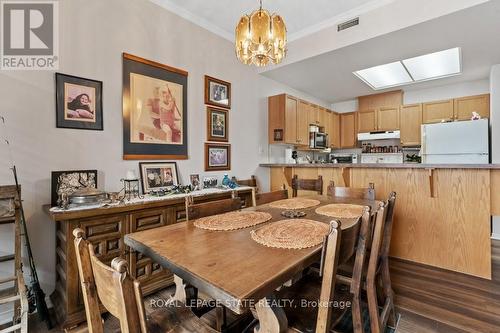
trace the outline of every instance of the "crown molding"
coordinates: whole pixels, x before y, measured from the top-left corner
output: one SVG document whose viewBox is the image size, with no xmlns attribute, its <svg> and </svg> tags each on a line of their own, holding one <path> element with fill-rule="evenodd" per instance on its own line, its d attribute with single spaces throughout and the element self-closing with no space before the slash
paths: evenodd
<svg viewBox="0 0 500 333">
<path fill-rule="evenodd" d="M 202 17 L 193 13 L 178 5 L 169 0 L 149 0 L 159 6 L 199 26 L 229 41 L 234 43 L 234 35 L 220 28 L 214 24 Z"/>
<path fill-rule="evenodd" d="M 341 22 L 355 17 L 378 8 L 385 6 L 395 1 L 396 0 L 373 0 L 365 4 L 338 15 L 296 32 L 288 35 L 288 41 L 290 42 L 307 36 L 319 31 L 333 26 Z M 234 34 L 230 33 L 214 24 L 202 17 L 191 12 L 169 0 L 150 0 L 151 2 L 197 25 L 231 42 L 234 42 Z"/>
</svg>

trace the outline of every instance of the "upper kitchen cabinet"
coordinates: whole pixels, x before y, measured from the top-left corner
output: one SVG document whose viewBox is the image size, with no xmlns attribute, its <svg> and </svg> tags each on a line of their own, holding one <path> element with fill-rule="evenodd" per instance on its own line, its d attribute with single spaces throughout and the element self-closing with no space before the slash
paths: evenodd
<svg viewBox="0 0 500 333">
<path fill-rule="evenodd" d="M 307 110 L 301 109 L 300 101 L 296 98 L 292 96 L 284 94 L 279 95 L 268 97 L 269 138 L 269 144 L 282 143 L 298 145 L 307 144 L 308 135 L 307 120 Z"/>
<path fill-rule="evenodd" d="M 356 147 L 357 140 L 356 139 L 357 128 L 356 123 L 356 116 L 357 112 L 353 112 L 349 113 L 344 113 L 340 114 L 340 148 L 352 148 Z"/>
<path fill-rule="evenodd" d="M 358 126 L 357 130 L 359 133 L 363 133 L 375 131 L 382 131 L 395 130 L 399 129 L 400 125 L 399 106 L 395 106 L 393 107 L 381 107 L 374 110 L 367 110 L 359 111 L 357 116 L 358 118 Z"/>
<path fill-rule="evenodd" d="M 328 114 L 329 112 L 326 108 L 320 107 L 318 107 L 318 121 L 317 125 L 322 128 L 324 128 L 325 133 L 326 131 Z"/>
<path fill-rule="evenodd" d="M 398 107 L 403 104 L 403 90 L 394 90 L 396 91 L 391 91 L 383 93 L 376 94 L 358 97 L 358 110 L 373 110 L 385 107 Z"/>
<path fill-rule="evenodd" d="M 405 105 L 401 106 L 400 111 L 400 138 L 402 146 L 416 146 L 421 144 L 421 135 L 422 113 L 422 104 L 414 104 L 412 105 Z"/>
<path fill-rule="evenodd" d="M 298 105 L 297 116 L 296 120 L 297 132 L 297 143 L 295 144 L 302 145 L 309 145 L 309 125 L 308 121 L 309 117 L 309 112 L 311 111 L 310 104 L 304 101 L 299 100 Z"/>
<path fill-rule="evenodd" d="M 340 148 L 341 146 L 340 142 L 341 140 L 340 119 L 340 115 L 334 112 L 330 112 L 330 124 L 329 129 L 330 133 L 327 134 L 329 134 L 330 146 L 333 148 Z"/>
<path fill-rule="evenodd" d="M 454 104 L 453 100 L 445 100 L 441 101 L 437 101 L 424 103 L 422 112 L 423 114 L 422 122 L 425 124 L 430 123 L 437 123 L 443 121 L 450 121 L 454 119 Z"/>
<path fill-rule="evenodd" d="M 454 100 L 454 112 L 455 120 L 470 120 L 472 116 L 472 112 L 476 112 L 483 118 L 489 118 L 490 114 L 490 94 L 482 94 L 484 95 L 470 96 L 466 97 L 458 98 Z"/>
<path fill-rule="evenodd" d="M 308 124 L 311 125 L 319 125 L 319 120 L 320 108 L 316 105 L 308 103 L 307 102 L 309 112 L 308 110 Z"/>
<path fill-rule="evenodd" d="M 382 107 L 377 110 L 377 130 L 382 131 L 387 131 L 400 129 L 400 117 L 399 106 L 395 106 L 393 107 Z"/>
<path fill-rule="evenodd" d="M 377 130 L 377 111 L 375 110 L 364 110 L 358 112 L 357 117 L 358 125 L 357 123 L 358 132 L 362 133 L 367 132 L 369 132 Z"/>
</svg>

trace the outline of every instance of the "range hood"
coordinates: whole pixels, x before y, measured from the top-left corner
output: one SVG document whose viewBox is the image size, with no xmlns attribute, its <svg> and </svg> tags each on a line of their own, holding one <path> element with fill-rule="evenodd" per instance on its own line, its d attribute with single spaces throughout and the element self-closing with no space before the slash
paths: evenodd
<svg viewBox="0 0 500 333">
<path fill-rule="evenodd" d="M 365 133 L 358 133 L 357 137 L 358 141 L 369 141 L 373 140 L 394 139 L 399 139 L 400 137 L 400 131 L 398 130 L 396 131 L 377 131 Z"/>
</svg>

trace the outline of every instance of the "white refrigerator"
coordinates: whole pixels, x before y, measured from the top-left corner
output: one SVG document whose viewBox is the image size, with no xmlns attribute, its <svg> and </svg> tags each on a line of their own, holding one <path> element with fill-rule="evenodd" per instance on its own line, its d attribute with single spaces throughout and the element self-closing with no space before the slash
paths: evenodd
<svg viewBox="0 0 500 333">
<path fill-rule="evenodd" d="M 481 120 L 451 122 L 421 125 L 422 143 L 421 152 L 422 158 L 422 163 L 431 164 L 489 164 L 489 128 L 488 119 L 480 119 Z"/>
</svg>

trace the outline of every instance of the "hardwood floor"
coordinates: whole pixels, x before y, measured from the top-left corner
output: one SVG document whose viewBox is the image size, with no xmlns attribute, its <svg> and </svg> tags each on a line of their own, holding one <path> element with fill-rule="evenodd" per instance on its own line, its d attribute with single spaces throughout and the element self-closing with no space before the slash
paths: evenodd
<svg viewBox="0 0 500 333">
<path fill-rule="evenodd" d="M 397 260 L 391 260 L 391 276 L 393 288 L 396 294 L 396 306 L 406 315 L 402 321 L 404 327 L 407 320 L 428 324 L 428 320 L 434 321 L 433 325 L 427 325 L 429 329 L 437 327 L 435 332 L 500 332 L 500 241 L 492 241 L 492 267 L 493 277 L 491 281 L 461 274 Z"/>
</svg>

